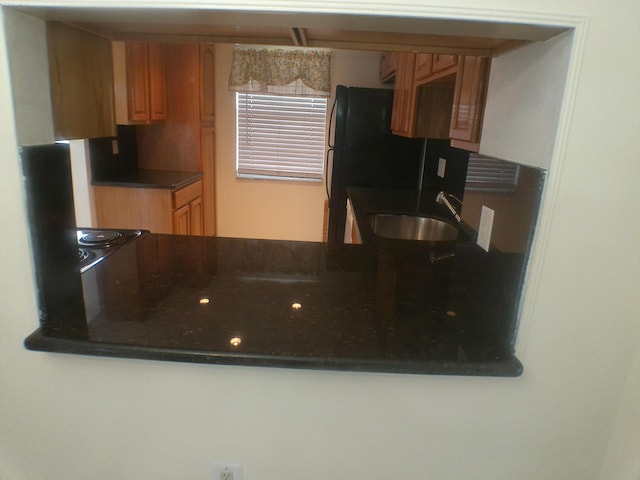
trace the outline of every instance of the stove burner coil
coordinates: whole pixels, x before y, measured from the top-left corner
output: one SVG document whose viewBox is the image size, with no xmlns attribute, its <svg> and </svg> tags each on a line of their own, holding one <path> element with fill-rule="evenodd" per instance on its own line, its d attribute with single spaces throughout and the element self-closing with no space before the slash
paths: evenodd
<svg viewBox="0 0 640 480">
<path fill-rule="evenodd" d="M 83 248 L 78 248 L 78 254 L 79 260 L 81 264 L 85 262 L 89 261 L 96 257 L 96 254 L 93 252 Z"/>
<path fill-rule="evenodd" d="M 118 241 L 123 238 L 122 232 L 114 231 L 98 231 L 96 232 L 88 232 L 80 237 L 78 240 L 78 243 L 88 246 L 106 246 Z"/>
</svg>

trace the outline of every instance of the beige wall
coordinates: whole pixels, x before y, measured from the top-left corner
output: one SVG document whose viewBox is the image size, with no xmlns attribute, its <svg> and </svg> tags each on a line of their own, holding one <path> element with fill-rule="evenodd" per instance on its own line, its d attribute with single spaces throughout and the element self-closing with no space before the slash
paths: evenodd
<svg viewBox="0 0 640 480">
<path fill-rule="evenodd" d="M 6 18 L 6 40 L 11 68 L 12 95 L 15 105 L 15 120 L 19 145 L 36 145 L 50 143 L 54 140 L 52 120 L 52 109 L 49 84 L 49 72 L 47 60 L 47 43 L 46 30 L 42 26 L 42 22 L 32 17 L 13 10 L 8 10 Z"/>
<path fill-rule="evenodd" d="M 216 176 L 217 235 L 228 237 L 256 238 L 322 241 L 324 202 L 326 196 L 324 182 L 301 182 L 243 179 L 236 178 L 235 167 L 235 93 L 227 89 L 233 45 L 219 44 L 216 48 Z M 380 54 L 362 52 L 334 51 L 332 65 L 332 85 L 345 84 L 352 86 L 380 87 L 377 77 Z M 334 98 L 328 98 L 328 115 Z"/>
<path fill-rule="evenodd" d="M 492 59 L 491 70 L 481 142 L 480 153 L 520 163 L 549 169 L 551 165 L 570 55 L 573 37 L 570 31 L 543 42 L 535 43 Z"/>
<path fill-rule="evenodd" d="M 396 375 L 181 364 L 28 352 L 21 342 L 38 324 L 22 185 L 16 146 L 3 27 L 0 23 L 0 164 L 3 182 L 0 221 L 4 231 L 0 252 L 0 478 L 8 480 L 131 479 L 209 479 L 211 461 L 236 461 L 244 464 L 245 480 L 429 478 L 459 480 L 637 480 L 640 473 L 640 438 L 638 402 L 640 395 L 640 336 L 638 283 L 640 232 L 634 216 L 640 209 L 640 165 L 634 153 L 640 151 L 637 116 L 640 99 L 635 93 L 640 82 L 639 13 L 638 2 L 587 0 L 480 0 L 407 0 L 386 4 L 357 0 L 334 2 L 299 0 L 286 8 L 331 9 L 360 14 L 381 12 L 418 16 L 459 15 L 472 19 L 491 18 L 537 23 L 564 21 L 578 26 L 562 108 L 531 274 L 525 285 L 526 299 L 517 351 L 524 364 L 524 376 L 514 379 Z M 233 0 L 227 4 L 255 10 L 256 5 L 244 0 Z M 267 0 L 259 8 L 281 8 L 283 3 Z M 504 81 L 516 83 L 519 72 L 514 69 Z M 548 96 L 540 91 L 534 102 L 546 103 Z M 611 193 L 622 208 L 612 208 Z M 502 149 L 511 141 L 504 136 Z"/>
</svg>

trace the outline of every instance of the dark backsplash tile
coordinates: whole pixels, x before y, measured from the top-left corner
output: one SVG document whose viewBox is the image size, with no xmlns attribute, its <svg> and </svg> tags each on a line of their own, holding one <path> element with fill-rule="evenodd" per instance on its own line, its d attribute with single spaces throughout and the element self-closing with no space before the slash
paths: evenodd
<svg viewBox="0 0 640 480">
<path fill-rule="evenodd" d="M 89 142 L 92 178 L 97 181 L 104 181 L 109 179 L 114 174 L 135 171 L 138 169 L 138 159 L 136 126 L 117 125 L 117 137 L 109 137 L 90 139 Z M 118 140 L 118 153 L 113 154 L 113 140 Z"/>
<path fill-rule="evenodd" d="M 520 298 L 539 210 L 546 174 L 545 170 L 521 165 L 517 165 L 517 177 L 511 189 L 489 186 L 485 189 L 467 185 L 465 192 L 461 218 L 462 222 L 461 226 L 466 235 L 460 239 L 456 251 L 455 274 L 469 294 L 475 300 L 477 308 L 491 321 L 496 332 L 509 343 L 513 344 L 517 328 L 517 317 Z M 495 211 L 494 216 L 490 247 L 488 252 L 476 244 L 483 205 Z M 497 161 L 503 163 L 506 172 L 515 164 L 509 162 Z"/>
<path fill-rule="evenodd" d="M 450 140 L 427 139 L 427 149 L 423 184 L 423 188 L 432 191 L 441 191 L 443 190 L 460 198 L 464 196 L 465 183 L 469 153 L 468 151 L 450 147 Z M 438 166 L 440 158 L 444 158 L 446 162 L 445 177 L 443 178 L 438 176 Z"/>
</svg>

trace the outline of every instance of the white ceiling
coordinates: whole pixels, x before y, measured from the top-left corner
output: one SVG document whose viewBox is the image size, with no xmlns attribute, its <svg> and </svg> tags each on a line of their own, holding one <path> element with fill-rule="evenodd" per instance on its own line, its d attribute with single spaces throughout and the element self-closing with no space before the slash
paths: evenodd
<svg viewBox="0 0 640 480">
<path fill-rule="evenodd" d="M 291 28 L 303 29 L 310 46 L 375 50 L 409 50 L 467 54 L 493 55 L 530 41 L 543 41 L 560 33 L 567 28 L 515 23 L 503 23 L 366 15 L 255 12 L 205 9 L 118 9 L 41 6 L 35 7 L 16 7 L 22 12 L 48 20 L 65 22 L 119 40 L 145 39 L 160 41 L 195 41 L 225 43 L 250 43 L 284 45 L 292 45 Z"/>
</svg>

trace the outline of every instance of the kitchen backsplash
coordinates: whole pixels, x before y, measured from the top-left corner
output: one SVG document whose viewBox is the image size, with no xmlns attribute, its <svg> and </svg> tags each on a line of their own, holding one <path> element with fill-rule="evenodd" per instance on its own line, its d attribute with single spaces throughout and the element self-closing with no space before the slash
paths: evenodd
<svg viewBox="0 0 640 480">
<path fill-rule="evenodd" d="M 134 171 L 138 169 L 138 158 L 136 126 L 117 125 L 117 137 L 109 137 L 90 139 L 89 144 L 92 178 L 99 181 L 116 173 Z M 114 140 L 117 146 L 114 154 Z"/>
<path fill-rule="evenodd" d="M 462 230 L 466 233 L 459 239 L 456 251 L 455 274 L 486 317 L 493 320 L 494 327 L 505 340 L 513 344 L 517 327 L 517 318 L 519 303 L 532 241 L 537 221 L 546 174 L 545 170 L 472 154 L 469 163 L 461 219 Z M 476 243 L 480 228 L 483 206 L 494 211 L 488 252 Z"/>
<path fill-rule="evenodd" d="M 468 151 L 463 150 L 451 147 L 449 140 L 433 139 L 427 139 L 427 150 L 423 183 L 423 188 L 435 192 L 443 190 L 456 196 L 462 198 L 464 194 L 466 174 L 469 155 Z M 438 168 L 441 158 L 445 160 L 445 173 L 444 177 L 438 176 Z"/>
</svg>

